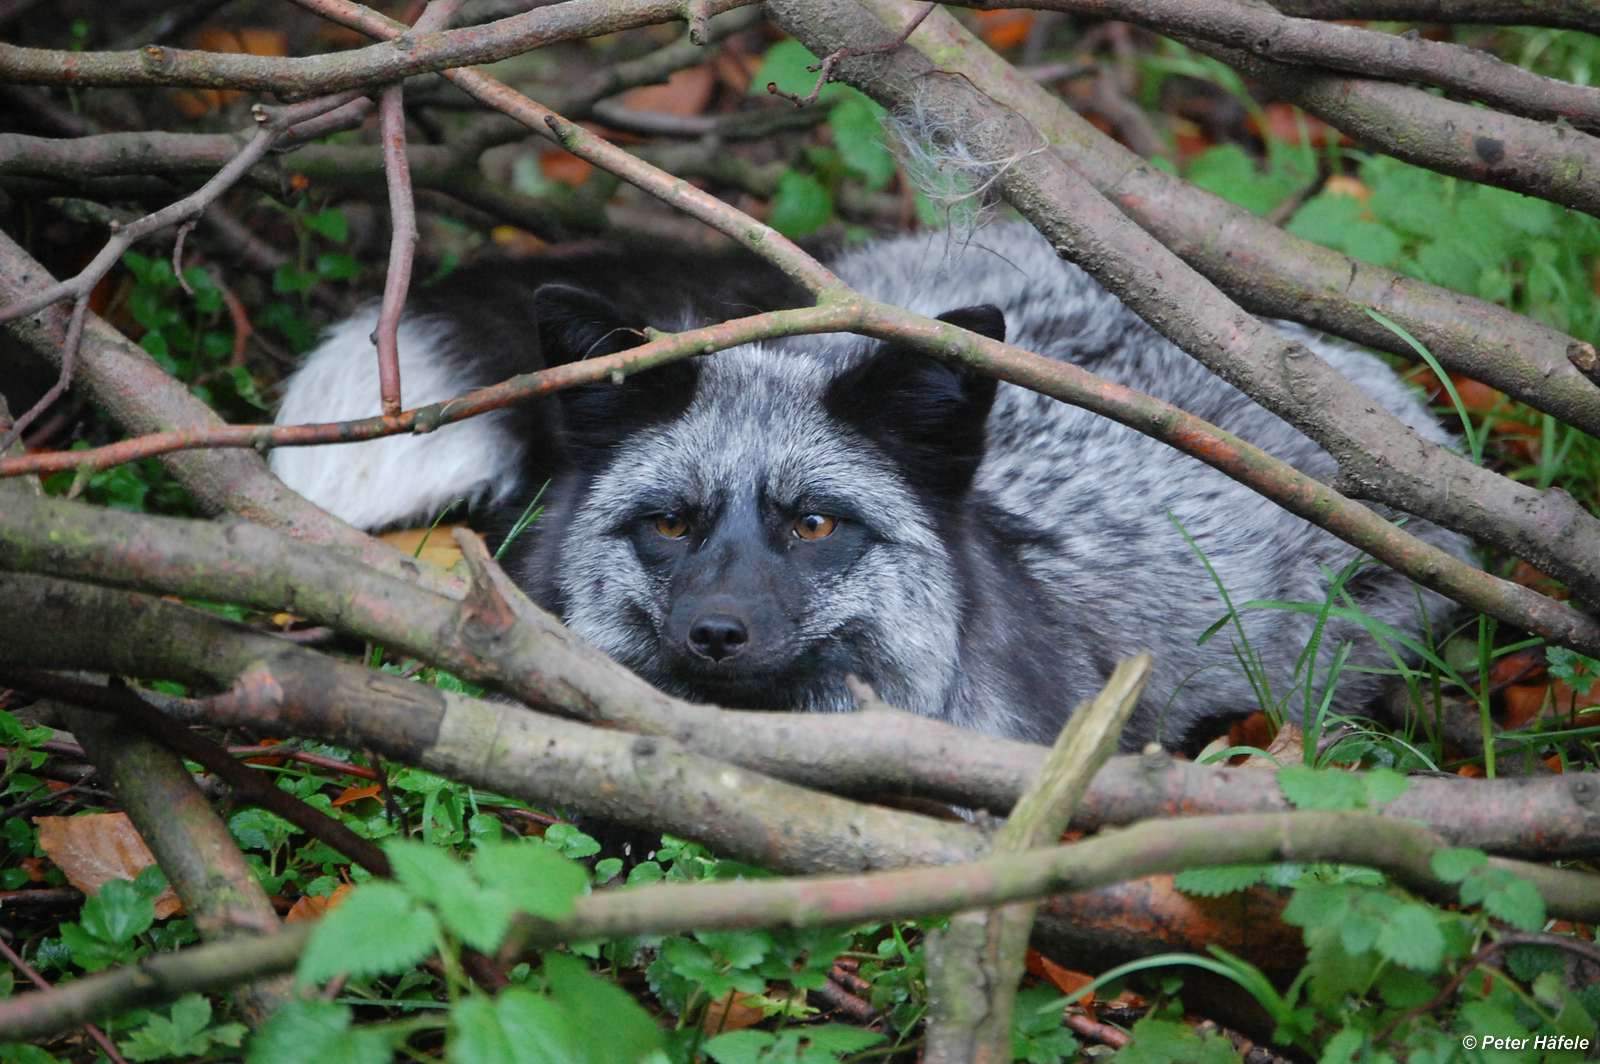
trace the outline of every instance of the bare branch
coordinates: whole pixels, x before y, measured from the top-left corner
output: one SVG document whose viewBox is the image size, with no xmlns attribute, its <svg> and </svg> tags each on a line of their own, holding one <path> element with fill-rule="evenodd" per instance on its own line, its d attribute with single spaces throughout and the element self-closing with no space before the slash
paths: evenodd
<svg viewBox="0 0 1600 1064">
<path fill-rule="evenodd" d="M 0 82 L 86 86 L 176 86 L 264 91 L 287 95 L 333 92 L 395 81 L 413 75 L 494 62 L 544 46 L 683 18 L 683 0 L 641 0 L 621 6 L 608 0 L 568 0 L 486 24 L 443 31 L 408 33 L 404 42 L 379 44 L 346 52 L 307 57 L 278 57 L 194 51 L 149 45 L 136 51 L 95 53 L 26 48 L 0 42 Z M 754 0 L 705 0 L 706 12 L 713 14 L 749 4 Z M 323 0 L 294 0 L 315 11 Z"/>
<path fill-rule="evenodd" d="M 399 325 L 409 287 L 417 235 L 416 218 L 407 159 L 403 83 L 396 83 L 385 88 L 380 96 L 380 117 L 384 168 L 389 199 L 392 233 L 388 264 L 374 339 L 377 351 L 381 411 L 385 418 L 397 417 L 402 409 L 398 338 Z"/>
<path fill-rule="evenodd" d="M 629 374 L 688 357 L 767 337 L 846 329 L 858 307 L 838 301 L 827 305 L 753 316 L 659 338 L 627 351 L 520 375 L 451 399 L 386 416 L 331 423 L 292 426 L 218 424 L 200 429 L 155 433 L 88 450 L 45 452 L 0 460 L 0 477 L 83 468 L 96 469 L 181 450 L 225 448 L 265 449 L 368 440 L 408 432 L 421 433 L 486 412 L 581 384 Z"/>
<path fill-rule="evenodd" d="M 1346 19 L 1448 23 L 1555 26 L 1600 33 L 1600 14 L 1588 0 L 1271 0 L 1274 6 L 1286 14 L 1315 19 Z"/>
<path fill-rule="evenodd" d="M 1438 97 L 1417 88 L 1364 78 L 1320 73 L 1259 58 L 1251 54 L 1205 41 L 1191 40 L 1189 44 L 1264 82 L 1276 96 L 1292 102 L 1339 129 L 1402 160 L 1446 174 L 1529 194 L 1600 217 L 1600 139 L 1575 129 L 1514 116 Z"/>
<path fill-rule="evenodd" d="M 273 610 L 288 608 L 303 617 L 442 666 L 458 676 L 514 695 L 531 706 L 629 731 L 675 739 L 700 752 L 807 786 L 850 794 L 905 792 L 1005 813 L 1043 764 L 1044 748 L 983 735 L 879 705 L 849 716 L 726 711 L 686 703 L 658 691 L 585 645 L 509 585 L 498 568 L 480 560 L 476 588 L 489 588 L 516 616 L 508 627 L 500 606 L 484 609 L 373 571 L 353 559 L 244 522 L 227 524 L 146 516 L 44 498 L 0 509 L 0 569 L 54 574 L 88 582 Z M 1503 854 L 1543 858 L 1600 856 L 1600 783 L 1582 772 L 1563 776 L 1493 781 L 1419 777 L 1383 814 L 1425 822 L 1448 839 Z M 1145 818 L 1288 809 L 1270 773 L 1190 763 L 1156 755 L 1114 759 L 1094 780 L 1073 824 L 1092 831 Z"/>
<path fill-rule="evenodd" d="M 1564 119 L 1581 129 L 1600 129 L 1600 88 L 1576 85 L 1534 74 L 1479 50 L 1417 36 L 1388 34 L 1365 28 L 1296 18 L 1234 0 L 1208 0 L 1204 4 L 1185 0 L 1018 0 L 1011 6 L 1067 12 L 1132 22 L 1162 34 L 1208 41 L 1274 62 L 1337 70 L 1366 77 L 1433 85 L 1464 99 L 1480 101 L 1513 114 L 1542 119 Z M 963 6 L 988 7 L 984 0 L 953 0 Z M 1471 21 L 1458 15 L 1447 21 Z"/>
</svg>

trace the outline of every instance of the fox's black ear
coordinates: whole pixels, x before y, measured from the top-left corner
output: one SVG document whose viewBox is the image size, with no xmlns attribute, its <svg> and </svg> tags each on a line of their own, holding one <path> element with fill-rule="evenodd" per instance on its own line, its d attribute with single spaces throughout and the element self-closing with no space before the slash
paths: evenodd
<svg viewBox="0 0 1600 1064">
<path fill-rule="evenodd" d="M 545 366 L 554 366 L 614 353 L 643 343 L 643 333 L 639 324 L 627 321 L 622 312 L 600 293 L 566 284 L 552 283 L 538 287 L 533 297 L 542 356 Z"/>
<path fill-rule="evenodd" d="M 942 497 L 958 497 L 967 490 L 983 456 L 988 415 L 997 391 L 998 380 L 890 343 L 831 383 L 823 402 L 830 414 L 879 444 L 920 486 Z M 939 318 L 996 340 L 1005 338 L 1003 313 L 990 304 L 952 310 Z"/>
<path fill-rule="evenodd" d="M 628 375 L 620 384 L 608 379 L 557 392 L 562 412 L 562 436 L 572 458 L 580 459 L 608 450 L 640 428 L 679 416 L 692 399 L 698 377 L 698 365 L 685 359 L 665 366 Z M 625 351 L 646 341 L 642 322 L 632 321 L 601 293 L 554 282 L 540 287 L 534 296 L 542 357 L 547 368 Z"/>
<path fill-rule="evenodd" d="M 938 320 L 952 324 L 991 339 L 1004 342 L 1006 335 L 1006 323 L 1002 310 L 991 304 L 981 304 L 956 309 L 939 315 Z"/>
</svg>

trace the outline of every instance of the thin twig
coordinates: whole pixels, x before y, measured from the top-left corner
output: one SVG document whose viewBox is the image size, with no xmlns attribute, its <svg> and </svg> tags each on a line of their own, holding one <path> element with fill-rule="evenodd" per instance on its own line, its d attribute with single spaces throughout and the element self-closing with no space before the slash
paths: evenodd
<svg viewBox="0 0 1600 1064">
<path fill-rule="evenodd" d="M 0 436 L 0 454 L 4 454 L 30 424 L 40 416 L 63 395 L 71 383 L 77 356 L 81 343 L 84 322 L 89 300 L 90 287 L 76 295 L 65 340 L 62 347 L 62 360 L 57 380 L 36 403 L 13 422 L 4 436 Z"/>
<path fill-rule="evenodd" d="M 765 86 L 768 93 L 790 101 L 797 107 L 806 107 L 816 102 L 822 90 L 830 80 L 837 64 L 845 60 L 893 52 L 903 45 L 935 8 L 938 4 L 930 3 L 909 21 L 898 37 L 891 41 L 869 46 L 853 46 L 836 49 L 824 57 L 819 63 L 808 65 L 807 70 L 819 74 L 818 79 L 810 92 L 803 97 L 780 89 L 772 81 Z"/>
<path fill-rule="evenodd" d="M 415 210 L 407 161 L 403 85 L 397 82 L 383 89 L 379 106 L 384 165 L 390 207 L 392 234 L 388 265 L 378 319 L 373 339 L 376 345 L 381 409 L 385 417 L 396 417 L 402 410 L 398 342 L 398 329 L 409 286 L 417 237 Z"/>
</svg>

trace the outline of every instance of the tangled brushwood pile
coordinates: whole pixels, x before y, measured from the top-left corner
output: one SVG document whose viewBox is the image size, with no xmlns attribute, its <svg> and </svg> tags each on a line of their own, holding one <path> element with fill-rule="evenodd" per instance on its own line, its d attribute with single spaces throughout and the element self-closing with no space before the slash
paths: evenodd
<svg viewBox="0 0 1600 1064">
<path fill-rule="evenodd" d="M 1040 0 L 1012 11 L 889 0 L 658 0 L 87 3 L 0 7 L 0 1029 L 0 1064 L 90 1060 L 764 1062 L 1585 1060 L 1600 1041 L 1600 440 L 1600 88 L 1600 15 L 1564 0 Z"/>
</svg>

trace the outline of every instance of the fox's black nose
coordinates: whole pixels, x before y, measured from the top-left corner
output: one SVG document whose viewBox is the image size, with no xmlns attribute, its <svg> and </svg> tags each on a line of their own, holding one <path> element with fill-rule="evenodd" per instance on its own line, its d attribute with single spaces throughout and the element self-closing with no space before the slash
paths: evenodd
<svg viewBox="0 0 1600 1064">
<path fill-rule="evenodd" d="M 696 620 L 689 629 L 688 642 L 691 651 L 698 656 L 714 662 L 719 662 L 736 656 L 745 650 L 749 642 L 749 635 L 745 623 L 738 618 L 727 614 L 709 614 Z"/>
</svg>

